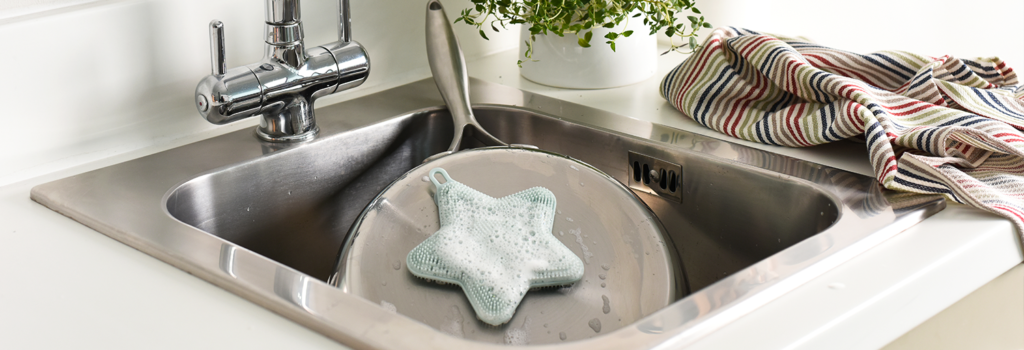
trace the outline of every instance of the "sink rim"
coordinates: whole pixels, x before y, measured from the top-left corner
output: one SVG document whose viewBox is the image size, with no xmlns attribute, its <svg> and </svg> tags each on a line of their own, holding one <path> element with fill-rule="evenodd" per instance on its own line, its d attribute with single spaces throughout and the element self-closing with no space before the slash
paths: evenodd
<svg viewBox="0 0 1024 350">
<path fill-rule="evenodd" d="M 448 336 L 404 316 L 389 313 L 373 303 L 333 288 L 327 284 L 228 241 L 185 224 L 167 212 L 167 197 L 182 185 L 197 178 L 262 157 L 261 143 L 251 136 L 251 130 L 241 130 L 95 171 L 33 187 L 31 199 L 103 233 L 343 343 L 357 347 L 403 348 L 428 344 L 439 347 L 487 347 L 504 345 L 476 342 Z M 835 223 L 827 229 L 686 297 L 626 327 L 590 339 L 550 346 L 567 346 L 571 348 L 613 347 L 617 344 L 648 347 L 663 345 L 684 346 L 832 268 L 944 208 L 946 202 L 937 196 L 917 196 L 924 202 L 911 210 L 901 210 L 876 232 L 848 232 L 849 223 L 861 227 L 862 223 L 842 220 L 858 219 L 855 210 L 838 199 L 832 202 L 843 206 Z M 76 194 L 76 186 L 89 187 L 114 172 L 171 157 L 177 153 L 200 152 L 211 147 L 222 151 L 210 163 L 190 168 L 189 174 L 167 174 L 176 181 L 161 191 L 150 189 L 136 196 L 151 199 L 159 192 L 156 212 L 148 206 L 135 206 L 150 216 L 126 223 L 111 218 L 110 208 L 89 208 Z M 831 168 L 652 123 L 633 119 L 512 88 L 472 79 L 471 90 L 477 100 L 489 104 L 520 106 L 547 115 L 546 110 L 568 111 L 557 118 L 581 125 L 658 142 L 654 137 L 664 132 L 679 134 L 684 138 L 714 141 L 735 148 L 747 149 L 818 168 Z M 426 79 L 376 94 L 318 109 L 321 119 L 322 137 L 312 142 L 321 142 L 371 124 L 396 121 L 418 112 L 437 108 L 443 104 L 431 79 Z M 397 103 L 394 109 L 347 118 L 341 113 L 327 114 L 326 110 L 344 110 L 372 104 L 372 98 L 398 93 L 420 96 L 410 103 Z M 758 168 L 752 164 L 710 153 L 674 146 L 670 148 Z M 225 272 L 220 261 L 226 254 L 231 262 L 245 265 L 237 274 Z M 786 260 L 812 251 L 826 245 L 825 250 L 793 264 Z M 738 298 L 723 300 L 711 295 L 726 289 L 738 292 Z M 694 301 L 699 296 L 721 304 L 700 306 Z M 403 329 L 404 337 L 386 335 L 391 329 Z M 354 313 L 377 322 L 361 322 L 350 317 Z M 762 169 L 800 179 L 801 174 Z M 650 130 L 647 134 L 616 130 Z M 222 146 L 238 148 L 240 152 L 230 152 Z M 134 203 L 130 197 L 121 201 L 122 205 Z M 159 227 L 139 230 L 139 224 Z M 837 247 L 835 242 L 847 242 L 845 246 Z M 253 274 L 245 269 L 264 272 Z M 830 196 L 837 192 L 822 191 Z M 276 287 L 286 291 L 282 296 Z"/>
</svg>

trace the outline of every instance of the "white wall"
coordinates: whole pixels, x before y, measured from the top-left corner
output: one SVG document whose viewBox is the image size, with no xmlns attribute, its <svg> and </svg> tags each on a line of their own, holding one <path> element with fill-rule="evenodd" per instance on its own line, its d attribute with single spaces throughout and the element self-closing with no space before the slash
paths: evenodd
<svg viewBox="0 0 1024 350">
<path fill-rule="evenodd" d="M 934 56 L 951 55 L 962 58 L 999 56 L 1012 67 L 1024 68 L 1024 0 L 860 0 L 852 2 L 829 0 L 697 0 L 696 4 L 714 26 L 737 26 L 763 32 L 806 37 L 824 45 L 859 53 L 867 53 L 883 50 L 899 50 Z"/>
<path fill-rule="evenodd" d="M 257 62 L 263 55 L 264 0 L 106 0 L 0 20 L 0 37 L 7 38 L 7 44 L 0 49 L 0 80 L 0 124 L 5 125 L 4 147 L 0 152 L 0 185 L 52 170 L 73 159 L 87 161 L 200 132 L 229 129 L 256 123 L 255 118 L 221 129 L 199 118 L 192 101 L 196 83 L 210 71 L 208 23 L 215 18 L 225 22 L 228 67 Z M 388 86 L 429 76 L 425 55 L 424 24 L 425 0 L 351 0 L 354 39 L 365 46 L 371 58 L 371 76 L 357 91 L 336 94 L 317 103 L 327 103 Z M 336 41 L 337 0 L 308 0 L 301 3 L 307 47 Z M 475 27 L 455 26 L 468 60 L 517 46 L 517 30 L 505 35 L 490 35 L 491 41 L 479 40 Z M 469 3 L 465 0 L 445 0 L 446 9 L 452 16 Z"/>
<path fill-rule="evenodd" d="M 262 55 L 263 0 L 0 0 L 0 35 L 7 45 L 0 47 L 0 123 L 5 147 L 0 150 L 0 185 L 56 170 L 70 163 L 79 163 L 155 144 L 178 142 L 187 135 L 223 133 L 256 123 L 254 117 L 235 125 L 217 127 L 202 120 L 193 108 L 194 85 L 209 72 L 208 22 L 216 17 L 226 23 L 227 59 L 229 67 L 256 62 Z M 818 0 L 705 0 L 697 2 L 712 23 L 719 25 L 732 24 L 768 32 L 810 37 L 824 44 L 856 52 L 901 49 L 931 55 L 951 54 L 962 57 L 1000 56 L 1011 65 L 1024 70 L 1024 0 L 862 0 L 854 3 Z M 354 38 L 368 49 L 372 67 L 369 80 L 362 87 L 321 99 L 318 103 L 330 103 L 428 76 L 423 34 L 425 0 L 351 0 Z M 305 0 L 302 5 L 307 46 L 334 41 L 336 0 Z M 469 60 L 518 46 L 517 28 L 502 34 L 489 34 L 491 41 L 480 40 L 474 28 L 460 24 L 455 27 Z M 469 0 L 444 0 L 451 16 L 469 4 Z"/>
<path fill-rule="evenodd" d="M 0 19 L 4 19 L 28 15 L 83 4 L 98 1 L 96 0 L 3 0 L 0 4 Z"/>
</svg>

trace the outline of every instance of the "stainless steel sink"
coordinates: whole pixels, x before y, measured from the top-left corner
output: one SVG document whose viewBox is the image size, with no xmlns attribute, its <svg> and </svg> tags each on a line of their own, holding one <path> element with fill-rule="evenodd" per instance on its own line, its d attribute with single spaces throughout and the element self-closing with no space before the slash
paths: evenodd
<svg viewBox="0 0 1024 350">
<path fill-rule="evenodd" d="M 231 133 L 95 171 L 40 185 L 32 190 L 32 199 L 110 236 L 352 347 L 413 348 L 491 347 L 497 344 L 457 338 L 442 333 L 436 324 L 384 310 L 377 302 L 350 295 L 327 284 L 350 225 L 380 190 L 427 157 L 446 149 L 452 134 L 451 120 L 432 81 L 425 80 L 317 110 L 322 136 L 310 143 L 286 145 L 263 143 L 254 138 L 251 130 Z M 671 305 L 635 319 L 605 323 L 601 331 L 560 339 L 558 331 L 526 333 L 528 343 L 584 349 L 634 347 L 683 346 L 805 282 L 944 208 L 941 197 L 885 192 L 871 178 L 490 83 L 472 81 L 472 93 L 478 120 L 494 135 L 509 143 L 528 144 L 575 157 L 600 169 L 633 188 L 664 223 L 679 254 L 689 290 Z M 666 169 L 666 179 L 668 184 L 652 181 L 648 170 Z M 519 327 L 514 320 L 496 331 Z M 468 316 L 462 322 L 480 322 Z"/>
</svg>

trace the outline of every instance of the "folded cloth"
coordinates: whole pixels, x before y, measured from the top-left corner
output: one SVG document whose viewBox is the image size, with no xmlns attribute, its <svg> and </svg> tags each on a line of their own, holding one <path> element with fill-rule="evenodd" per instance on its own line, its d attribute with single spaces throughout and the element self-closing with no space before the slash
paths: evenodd
<svg viewBox="0 0 1024 350">
<path fill-rule="evenodd" d="M 1018 87 L 1017 75 L 998 58 L 957 59 L 950 56 L 931 57 L 898 51 L 886 51 L 862 55 L 819 45 L 804 39 L 771 35 L 738 28 L 716 28 L 701 48 L 672 71 L 661 81 L 661 93 L 674 107 L 702 125 L 734 137 L 766 144 L 793 147 L 805 147 L 859 136 L 865 139 L 875 177 L 886 189 L 944 195 L 948 200 L 987 210 L 1013 221 L 1020 235 L 1024 230 L 1024 133 L 1024 86 Z"/>
</svg>

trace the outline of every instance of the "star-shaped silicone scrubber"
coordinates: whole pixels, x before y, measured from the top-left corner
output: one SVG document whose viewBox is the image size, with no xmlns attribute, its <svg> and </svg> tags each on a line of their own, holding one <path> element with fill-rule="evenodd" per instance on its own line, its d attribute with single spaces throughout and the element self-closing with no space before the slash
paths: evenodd
<svg viewBox="0 0 1024 350">
<path fill-rule="evenodd" d="M 501 198 L 493 198 L 454 180 L 440 167 L 430 170 L 429 177 L 437 189 L 435 199 L 438 206 L 441 228 L 411 251 L 407 257 L 407 267 L 417 277 L 461 286 L 480 320 L 492 325 L 499 325 L 509 321 L 527 291 L 531 288 L 571 284 L 581 279 L 585 270 L 581 260 L 551 233 L 556 209 L 556 201 L 553 193 L 542 187 L 535 187 Z M 440 184 L 435 177 L 439 172 L 447 182 Z"/>
</svg>

